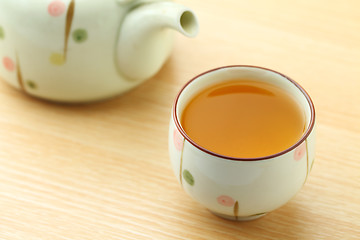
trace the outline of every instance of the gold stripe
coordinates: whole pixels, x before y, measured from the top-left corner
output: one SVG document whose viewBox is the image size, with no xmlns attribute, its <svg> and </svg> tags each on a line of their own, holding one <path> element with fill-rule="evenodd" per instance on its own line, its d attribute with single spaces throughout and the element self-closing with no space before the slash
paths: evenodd
<svg viewBox="0 0 360 240">
<path fill-rule="evenodd" d="M 180 171 L 179 175 L 180 179 L 180 183 L 182 186 L 182 171 L 183 157 L 184 146 L 185 142 L 185 138 L 183 138 L 182 150 L 181 151 L 180 166 Z"/>
<path fill-rule="evenodd" d="M 71 0 L 70 4 L 69 4 L 66 16 L 65 36 L 64 43 L 64 60 L 66 60 L 68 47 L 68 43 L 71 27 L 73 19 L 75 7 L 75 0 Z"/>
<path fill-rule="evenodd" d="M 306 173 L 305 182 L 307 180 L 309 172 L 309 161 L 308 150 L 308 146 L 307 139 L 305 139 L 306 149 L 306 159 L 307 163 L 306 168 L 307 166 Z"/>
<path fill-rule="evenodd" d="M 268 213 L 266 212 L 262 212 L 264 213 L 260 213 L 247 216 L 248 217 L 253 217 L 261 215 L 264 215 Z"/>
<path fill-rule="evenodd" d="M 312 161 L 310 168 L 310 172 L 312 170 L 315 159 L 315 157 Z"/>
<path fill-rule="evenodd" d="M 234 205 L 234 215 L 236 220 L 238 220 L 238 217 L 239 205 L 237 200 Z"/>
<path fill-rule="evenodd" d="M 22 74 L 19 61 L 18 56 L 16 53 L 16 62 L 17 76 L 18 82 L 21 90 L 25 92 L 26 92 L 23 81 Z"/>
</svg>

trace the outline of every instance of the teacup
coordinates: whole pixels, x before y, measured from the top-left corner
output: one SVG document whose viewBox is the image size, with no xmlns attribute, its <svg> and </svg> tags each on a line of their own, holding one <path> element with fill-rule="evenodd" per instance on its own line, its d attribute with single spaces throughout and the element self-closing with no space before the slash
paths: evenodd
<svg viewBox="0 0 360 240">
<path fill-rule="evenodd" d="M 197 76 L 188 82 L 182 89 L 177 96 L 173 107 L 169 130 L 169 152 L 173 169 L 178 180 L 186 192 L 195 200 L 216 215 L 226 219 L 237 220 L 250 220 L 258 218 L 280 207 L 286 203 L 299 191 L 306 181 L 313 165 L 315 154 L 315 110 L 311 99 L 305 90 L 297 83 L 288 77 L 278 72 L 260 67 L 239 65 L 222 67 L 208 71 Z M 180 119 L 187 104 L 200 92 L 210 86 L 221 83 L 230 79 L 244 79 L 244 78 L 271 83 L 293 96 L 299 104 L 305 115 L 306 127 L 302 137 L 290 147 L 280 152 L 268 156 L 252 158 L 238 158 L 221 155 L 204 148 L 190 138 L 183 128 Z"/>
</svg>

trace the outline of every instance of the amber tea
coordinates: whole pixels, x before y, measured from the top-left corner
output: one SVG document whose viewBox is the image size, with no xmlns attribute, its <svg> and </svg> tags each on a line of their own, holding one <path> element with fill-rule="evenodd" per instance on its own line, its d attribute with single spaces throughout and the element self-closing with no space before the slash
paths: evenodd
<svg viewBox="0 0 360 240">
<path fill-rule="evenodd" d="M 278 87 L 268 83 L 242 79 L 229 81 L 209 87 L 198 94 L 191 100 L 185 108 L 181 118 L 181 123 L 188 136 L 196 143 L 202 147 L 215 153 L 227 156 L 241 158 L 253 158 L 262 157 L 278 153 L 292 146 L 300 139 L 304 132 L 306 127 L 305 114 L 296 101 L 291 95 Z"/>
</svg>

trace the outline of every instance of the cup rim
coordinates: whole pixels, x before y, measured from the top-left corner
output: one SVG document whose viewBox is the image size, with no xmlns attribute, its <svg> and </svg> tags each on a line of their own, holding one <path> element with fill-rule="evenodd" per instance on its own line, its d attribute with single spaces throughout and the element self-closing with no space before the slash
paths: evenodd
<svg viewBox="0 0 360 240">
<path fill-rule="evenodd" d="M 191 144 L 195 147 L 204 152 L 214 156 L 225 159 L 235 161 L 253 161 L 268 160 L 285 154 L 291 151 L 297 147 L 305 141 L 312 131 L 314 127 L 315 123 L 315 110 L 314 105 L 309 95 L 303 87 L 302 87 L 295 81 L 289 77 L 277 71 L 268 68 L 251 65 L 229 65 L 225 66 L 214 68 L 199 74 L 187 82 L 181 89 L 178 93 L 175 99 L 173 106 L 173 118 L 177 129 L 184 138 Z M 183 129 L 178 119 L 177 112 L 178 101 L 185 88 L 186 88 L 194 81 L 200 77 L 209 73 L 228 68 L 254 68 L 272 72 L 281 76 L 297 87 L 302 93 L 305 97 L 309 105 L 311 114 L 310 118 L 310 122 L 308 127 L 305 132 L 299 140 L 294 144 L 288 148 L 284 150 L 274 154 L 261 157 L 249 158 L 243 158 L 233 157 L 216 153 L 205 148 L 201 146 L 191 139 L 186 133 Z"/>
</svg>

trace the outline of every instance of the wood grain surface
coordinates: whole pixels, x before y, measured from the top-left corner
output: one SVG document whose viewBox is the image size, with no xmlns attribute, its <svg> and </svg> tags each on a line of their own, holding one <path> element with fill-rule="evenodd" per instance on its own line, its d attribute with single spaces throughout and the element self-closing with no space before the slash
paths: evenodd
<svg viewBox="0 0 360 240">
<path fill-rule="evenodd" d="M 177 35 L 172 55 L 158 74 L 137 88 L 123 95 L 103 102 L 80 105 L 65 105 L 50 103 L 27 96 L 0 80 L 0 239 L 99 239 L 103 240 L 116 239 L 360 239 L 360 2 L 356 0 L 313 1 L 257 0 L 252 1 L 234 0 L 213 0 L 203 1 L 177 0 L 197 12 L 200 24 L 200 33 L 194 40 Z M 317 152 L 314 167 L 304 188 L 286 205 L 260 219 L 248 222 L 234 222 L 221 219 L 213 215 L 185 194 L 175 179 L 168 157 L 167 136 L 171 106 L 178 91 L 193 76 L 212 68 L 233 64 L 247 64 L 267 67 L 282 72 L 297 81 L 309 92 L 315 104 L 317 115 Z"/>
</svg>

